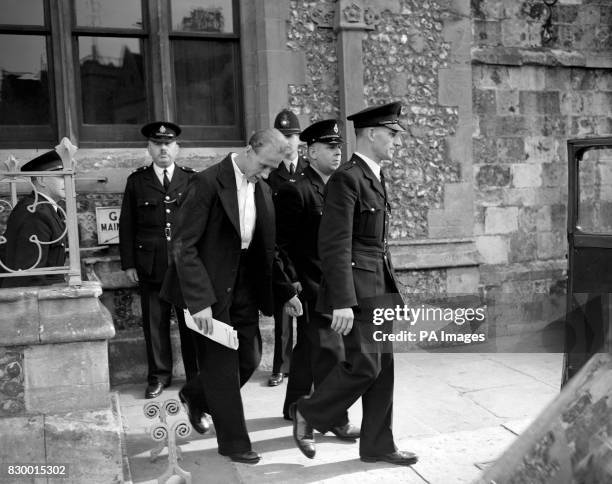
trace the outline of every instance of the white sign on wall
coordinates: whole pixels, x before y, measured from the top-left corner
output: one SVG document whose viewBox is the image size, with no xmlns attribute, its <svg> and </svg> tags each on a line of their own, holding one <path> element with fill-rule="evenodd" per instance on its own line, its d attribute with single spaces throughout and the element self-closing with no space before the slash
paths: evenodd
<svg viewBox="0 0 612 484">
<path fill-rule="evenodd" d="M 96 207 L 96 218 L 98 242 L 99 245 L 112 244 L 119 244 L 119 227 L 120 207 Z"/>
</svg>

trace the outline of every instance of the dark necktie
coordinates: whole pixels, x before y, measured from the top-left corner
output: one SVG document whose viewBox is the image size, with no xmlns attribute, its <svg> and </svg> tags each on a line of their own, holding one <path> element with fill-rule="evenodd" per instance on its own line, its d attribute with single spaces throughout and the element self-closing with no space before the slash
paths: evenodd
<svg viewBox="0 0 612 484">
<path fill-rule="evenodd" d="M 165 191 L 168 191 L 168 189 L 170 185 L 170 181 L 168 177 L 168 174 L 166 169 L 164 169 L 163 172 L 163 186 Z"/>
<path fill-rule="evenodd" d="M 289 170 L 289 174 L 293 176 L 295 173 L 295 168 L 293 164 L 291 162 Z"/>
<path fill-rule="evenodd" d="M 383 172 L 381 168 L 380 173 L 380 180 L 383 190 L 384 195 L 385 197 L 385 201 L 387 198 L 387 194 L 385 181 L 385 177 Z"/>
</svg>

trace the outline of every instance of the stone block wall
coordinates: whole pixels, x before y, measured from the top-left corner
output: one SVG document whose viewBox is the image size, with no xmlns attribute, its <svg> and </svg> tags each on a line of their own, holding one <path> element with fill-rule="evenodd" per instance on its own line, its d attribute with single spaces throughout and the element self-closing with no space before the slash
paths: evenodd
<svg viewBox="0 0 612 484">
<path fill-rule="evenodd" d="M 609 2 L 586 0 L 559 1 L 552 9 L 552 41 L 545 43 L 542 39 L 542 26 L 546 13 L 541 2 L 510 0 L 477 0 L 471 4 L 474 33 L 473 59 L 474 165 L 475 220 L 474 233 L 485 264 L 481 272 L 481 282 L 489 300 L 498 309 L 494 312 L 499 333 L 516 332 L 520 323 L 540 326 L 564 316 L 564 294 L 567 260 L 566 222 L 567 204 L 567 140 L 578 137 L 609 135 L 612 131 L 612 74 Z"/>
<path fill-rule="evenodd" d="M 29 463 L 66 465 L 67 476 L 64 480 L 71 483 L 97 483 L 124 482 L 123 470 L 120 415 L 109 386 L 108 341 L 115 333 L 109 313 L 99 304 L 98 297 L 102 292 L 99 284 L 86 282 L 79 288 L 58 286 L 3 289 L 0 293 L 0 304 L 4 310 L 0 314 L 0 462 L 20 464 Z"/>
</svg>

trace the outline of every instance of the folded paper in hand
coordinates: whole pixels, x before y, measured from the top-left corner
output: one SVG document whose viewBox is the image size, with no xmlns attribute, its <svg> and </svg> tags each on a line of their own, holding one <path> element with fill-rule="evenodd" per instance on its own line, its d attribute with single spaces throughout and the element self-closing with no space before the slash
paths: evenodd
<svg viewBox="0 0 612 484">
<path fill-rule="evenodd" d="M 217 320 L 213 319 L 213 332 L 210 334 L 204 334 L 203 330 L 199 329 L 190 312 L 186 309 L 184 309 L 184 314 L 186 326 L 190 329 L 199 333 L 206 337 L 223 345 L 231 349 L 238 349 L 238 335 L 232 326 Z"/>
</svg>

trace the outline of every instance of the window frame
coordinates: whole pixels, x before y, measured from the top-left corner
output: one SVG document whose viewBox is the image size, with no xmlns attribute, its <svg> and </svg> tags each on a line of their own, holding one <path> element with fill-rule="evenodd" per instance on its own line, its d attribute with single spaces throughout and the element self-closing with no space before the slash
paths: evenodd
<svg viewBox="0 0 612 484">
<path fill-rule="evenodd" d="M 54 51 L 51 32 L 52 30 L 49 4 L 49 0 L 42 0 L 44 25 L 0 24 L 0 35 L 30 35 L 44 38 L 48 70 L 47 72 L 49 103 L 50 112 L 49 117 L 50 125 L 0 125 L 3 139 L 0 139 L 0 148 L 22 148 L 27 147 L 44 148 L 50 143 L 54 143 L 62 137 L 59 136 L 56 91 L 55 64 Z"/>
<path fill-rule="evenodd" d="M 171 30 L 171 0 L 140 0 L 143 29 L 77 26 L 75 0 L 43 0 L 45 26 L 0 24 L 0 33 L 13 33 L 33 35 L 45 35 L 49 76 L 49 100 L 51 108 L 51 126 L 26 126 L 4 125 L 0 148 L 26 148 L 47 146 L 66 136 L 83 148 L 142 147 L 141 124 L 84 124 L 83 113 L 78 40 L 82 36 L 115 37 L 127 37 L 141 40 L 147 105 L 147 121 L 161 119 L 176 121 L 176 86 L 172 50 L 172 40 L 206 39 L 233 42 L 235 100 L 234 105 L 236 124 L 229 126 L 184 125 L 180 145 L 191 147 L 221 147 L 242 145 L 245 138 L 244 87 L 243 83 L 240 0 L 231 0 L 234 33 L 185 32 Z M 38 129 L 36 136 L 32 136 L 32 128 Z"/>
</svg>

